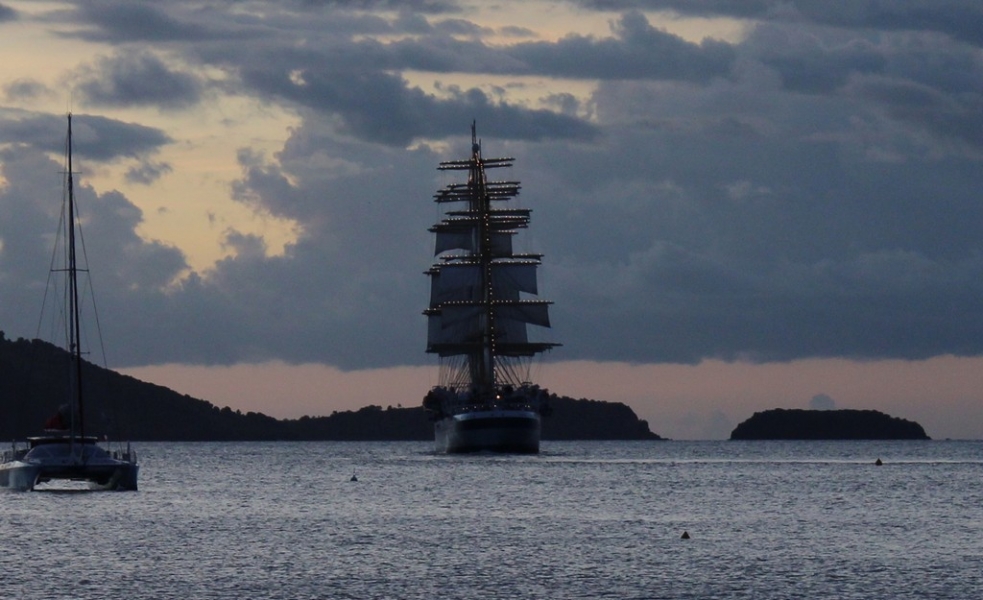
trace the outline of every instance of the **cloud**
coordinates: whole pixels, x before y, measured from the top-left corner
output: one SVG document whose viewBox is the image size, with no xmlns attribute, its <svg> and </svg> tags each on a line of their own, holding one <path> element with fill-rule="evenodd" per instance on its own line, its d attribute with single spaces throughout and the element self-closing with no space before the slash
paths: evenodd
<svg viewBox="0 0 983 600">
<path fill-rule="evenodd" d="M 735 54 L 730 44 L 708 40 L 696 45 L 651 27 L 645 17 L 636 13 L 623 16 L 615 25 L 613 37 L 600 40 L 571 35 L 555 43 L 525 42 L 503 47 L 489 47 L 477 39 L 491 31 L 463 19 L 441 21 L 428 30 L 418 19 L 375 20 L 370 28 L 365 27 L 367 16 L 341 13 L 354 27 L 335 30 L 317 43 L 298 45 L 296 33 L 289 37 L 259 21 L 240 22 L 238 30 L 226 23 L 203 19 L 195 22 L 196 35 L 218 42 L 234 38 L 246 30 L 256 30 L 254 44 L 209 44 L 202 50 L 184 51 L 187 60 L 202 60 L 219 66 L 237 65 L 236 73 L 246 93 L 259 93 L 277 102 L 287 101 L 340 116 L 345 132 L 371 141 L 406 145 L 419 138 L 440 138 L 455 132 L 461 120 L 480 119 L 502 135 L 522 139 L 541 139 L 544 135 L 585 139 L 596 134 L 590 124 L 574 117 L 489 99 L 486 91 L 442 85 L 440 97 L 411 85 L 395 70 L 406 69 L 444 73 L 464 72 L 585 78 L 634 78 L 705 79 L 727 73 Z M 101 61 L 99 77 L 90 76 L 82 88 L 93 100 L 109 104 L 157 102 L 186 105 L 197 100 L 201 85 L 189 75 L 169 70 L 157 59 L 145 54 Z M 165 16 L 163 9 L 144 7 L 125 18 L 150 22 L 155 29 L 159 21 L 184 23 L 187 17 Z M 111 10 L 86 11 L 88 20 L 111 37 L 120 17 Z M 388 42 L 349 39 L 355 32 L 396 34 L 401 31 L 426 34 Z M 182 41 L 186 36 L 176 31 L 167 41 Z M 326 36 L 324 29 L 301 36 Z M 162 31 L 183 30 L 176 25 L 168 25 Z M 454 35 L 472 36 L 468 41 L 457 40 Z"/>
<path fill-rule="evenodd" d="M 138 158 L 151 155 L 174 140 L 158 129 L 133 123 L 127 123 L 97 115 L 78 114 L 73 116 L 74 146 L 80 156 L 97 161 L 111 161 L 124 158 Z M 63 154 L 66 134 L 66 121 L 64 115 L 48 115 L 22 111 L 0 111 L 0 144 L 24 144 L 57 155 Z"/>
<path fill-rule="evenodd" d="M 173 171 L 173 169 L 170 164 L 147 160 L 127 170 L 125 177 L 126 181 L 139 184 L 148 185 L 154 182 L 162 176 Z"/>
<path fill-rule="evenodd" d="M 86 293 L 96 290 L 104 331 L 110 332 L 111 339 L 120 339 L 118 332 L 152 315 L 166 289 L 187 267 L 183 255 L 176 249 L 161 243 L 144 241 L 135 233 L 142 220 L 142 212 L 118 192 L 96 193 L 79 174 L 74 188 L 79 217 L 85 225 L 79 243 L 79 260 L 85 276 L 90 278 L 83 287 Z M 49 271 L 53 240 L 60 221 L 63 192 L 61 177 L 64 166 L 54 162 L 39 149 L 21 147 L 0 152 L 0 178 L 7 183 L 0 190 L 0 236 L 3 240 L 3 250 L 0 254 L 0 277 L 7 290 L 0 320 L 6 330 L 19 336 L 32 337 L 39 333 L 33 328 L 39 322 Z M 48 339 L 59 339 L 46 326 L 40 334 Z M 91 313 L 87 313 L 88 333 L 95 334 Z M 87 312 L 95 307 L 88 296 L 84 302 Z M 134 326 L 133 333 L 137 336 L 149 332 Z M 127 364 L 126 357 L 114 364 Z"/>
<path fill-rule="evenodd" d="M 291 0 L 296 6 L 336 7 L 363 10 L 395 10 L 407 13 L 441 14 L 449 12 L 454 13 L 461 11 L 460 3 L 452 0 Z"/>
<path fill-rule="evenodd" d="M 76 15 L 71 16 L 72 21 L 93 27 L 64 35 L 75 36 L 92 41 L 134 42 L 138 41 L 153 42 L 167 42 L 171 41 L 192 42 L 205 40 L 215 36 L 215 31 L 199 23 L 192 17 L 187 16 L 176 18 L 169 15 L 163 4 L 134 3 L 123 0 L 96 0 L 89 2 L 80 2 L 75 5 Z M 181 8 L 185 7 L 183 2 L 176 2 Z M 207 13 L 208 9 L 201 9 L 201 13 Z"/>
<path fill-rule="evenodd" d="M 17 100 L 21 99 L 30 100 L 46 97 L 51 95 L 51 90 L 41 82 L 33 79 L 21 78 L 4 85 L 2 88 L 5 96 L 9 100 Z"/>
<path fill-rule="evenodd" d="M 292 82 L 285 72 L 276 73 L 268 69 L 244 71 L 243 78 L 245 85 L 268 96 L 290 101 L 322 113 L 339 117 L 339 130 L 363 140 L 395 146 L 406 146 L 417 139 L 440 139 L 461 131 L 461 124 L 477 120 L 500 136 L 515 139 L 561 138 L 586 140 L 596 135 L 595 127 L 578 118 L 562 115 L 543 109 L 531 109 L 492 100 L 485 92 L 474 88 L 466 90 L 451 88 L 447 90 L 448 97 L 440 98 L 410 85 L 400 76 L 387 73 L 322 69 L 304 71 L 302 84 Z"/>
<path fill-rule="evenodd" d="M 837 407 L 835 402 L 828 394 L 817 394 L 810 399 L 809 408 L 813 410 L 833 410 Z"/>
<path fill-rule="evenodd" d="M 426 22 L 412 15 L 437 15 L 460 12 L 460 7 L 456 3 L 437 0 L 413 0 L 406 2 L 387 0 L 348 1 L 344 0 L 294 0 L 256 4 L 253 11 L 231 11 L 221 2 L 203 4 L 197 1 L 175 0 L 165 3 L 134 3 L 127 0 L 89 0 L 75 3 L 74 11 L 67 11 L 59 18 L 76 27 L 62 36 L 103 43 L 152 43 L 175 47 L 195 43 L 208 45 L 214 42 L 232 43 L 241 46 L 264 44 L 272 38 L 288 40 L 288 45 L 297 42 L 309 31 L 347 36 L 359 34 L 382 34 L 392 32 L 390 14 L 397 14 L 395 22 L 417 34 Z M 376 15 L 371 11 L 378 11 L 386 16 Z"/>
<path fill-rule="evenodd" d="M 103 57 L 77 77 L 75 88 L 87 101 L 97 105 L 113 107 L 150 105 L 168 109 L 178 109 L 190 107 L 200 101 L 204 88 L 202 80 L 196 75 L 171 69 L 155 55 L 145 52 L 132 53 L 128 52 L 110 57 Z"/>
<path fill-rule="evenodd" d="M 839 28 L 864 30 L 901 31 L 921 30 L 944 33 L 956 39 L 978 44 L 983 40 L 983 10 L 975 0 L 857 0 L 836 7 L 824 0 L 751 0 L 736 2 L 729 0 L 710 0 L 698 2 L 687 0 L 577 0 L 573 2 L 591 10 L 620 11 L 640 9 L 670 11 L 680 15 L 700 17 L 724 17 L 775 22 L 816 23 Z"/>
<path fill-rule="evenodd" d="M 577 35 L 570 35 L 556 42 L 531 42 L 518 44 L 505 50 L 505 54 L 525 63 L 530 73 L 560 77 L 600 79 L 675 79 L 704 81 L 727 73 L 736 55 L 731 44 L 707 39 L 700 44 L 690 43 L 675 35 L 653 28 L 641 13 L 627 13 L 617 21 L 614 28 L 615 37 L 599 40 Z"/>
<path fill-rule="evenodd" d="M 12 8 L 4 4 L 0 3 L 0 23 L 15 21 L 18 17 L 18 12 Z"/>
</svg>

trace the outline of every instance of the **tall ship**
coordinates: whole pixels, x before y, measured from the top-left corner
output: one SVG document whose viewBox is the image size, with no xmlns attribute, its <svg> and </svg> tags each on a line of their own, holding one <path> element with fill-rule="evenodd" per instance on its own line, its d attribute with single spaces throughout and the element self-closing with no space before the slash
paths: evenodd
<svg viewBox="0 0 983 600">
<path fill-rule="evenodd" d="M 9 449 L 0 454 L 0 488 L 28 491 L 52 481 L 80 482 L 92 489 L 121 491 L 138 489 L 137 481 L 139 468 L 135 452 L 128 445 L 124 448 L 120 442 L 116 449 L 104 448 L 101 438 L 86 431 L 83 375 L 78 274 L 87 270 L 77 252 L 76 244 L 79 222 L 74 193 L 72 141 L 72 117 L 69 113 L 66 143 L 66 164 L 62 219 L 63 231 L 59 233 L 60 242 L 55 255 L 63 255 L 64 265 L 52 266 L 52 272 L 65 276 L 65 329 L 68 361 L 65 382 L 65 403 L 43 426 L 41 435 L 27 438 L 26 443 L 13 442 Z"/>
<path fill-rule="evenodd" d="M 541 418 L 549 412 L 548 391 L 530 382 L 532 359 L 560 344 L 531 340 L 529 327 L 550 328 L 548 308 L 552 302 L 538 298 L 537 271 L 543 255 L 513 251 L 515 234 L 529 226 L 531 209 L 513 206 L 512 200 L 520 193 L 518 181 L 491 181 L 486 174 L 488 170 L 513 166 L 514 158 L 484 158 L 473 122 L 470 159 L 441 162 L 438 170 L 467 172 L 467 182 L 447 185 L 433 196 L 436 203 L 448 207 L 442 220 L 429 229 L 435 234 L 434 265 L 426 272 L 431 282 L 430 306 L 423 312 L 428 318 L 427 352 L 440 356 L 439 384 L 429 391 L 423 403 L 434 422 L 436 451 L 452 453 L 479 452 L 538 453 L 540 445 Z"/>
</svg>

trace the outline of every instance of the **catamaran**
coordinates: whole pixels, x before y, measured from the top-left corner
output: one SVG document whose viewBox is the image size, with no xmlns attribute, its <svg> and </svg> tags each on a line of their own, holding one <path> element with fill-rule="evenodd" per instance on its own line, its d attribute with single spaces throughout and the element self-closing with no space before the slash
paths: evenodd
<svg viewBox="0 0 983 600">
<path fill-rule="evenodd" d="M 67 348 L 71 363 L 68 371 L 66 404 L 44 424 L 43 435 L 27 438 L 26 444 L 16 442 L 0 456 L 0 488 L 28 491 L 52 480 L 87 482 L 90 488 L 114 490 L 137 490 L 138 465 L 136 455 L 128 443 L 124 449 L 121 443 L 116 451 L 101 447 L 98 436 L 86 434 L 82 378 L 83 362 L 80 341 L 80 319 L 78 277 L 79 268 L 76 252 L 77 213 L 74 193 L 72 143 L 72 117 L 69 113 L 66 149 L 64 232 L 66 247 L 64 268 L 52 269 L 64 274 L 67 279 Z"/>
</svg>

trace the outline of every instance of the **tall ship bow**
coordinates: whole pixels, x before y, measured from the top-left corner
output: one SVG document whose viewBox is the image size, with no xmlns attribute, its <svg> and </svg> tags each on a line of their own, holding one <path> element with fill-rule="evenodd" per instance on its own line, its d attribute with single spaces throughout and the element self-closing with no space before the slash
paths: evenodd
<svg viewBox="0 0 983 600">
<path fill-rule="evenodd" d="M 511 167 L 513 158 L 483 158 L 473 123 L 471 158 L 440 163 L 438 170 L 467 172 L 467 182 L 450 184 L 433 195 L 436 203 L 448 206 L 443 219 L 429 230 L 435 234 L 435 263 L 426 273 L 431 279 L 431 301 L 424 313 L 428 318 L 427 352 L 440 356 L 440 381 L 423 400 L 434 422 L 436 450 L 446 452 L 470 452 L 479 451 L 533 453 L 540 451 L 541 417 L 549 412 L 548 392 L 530 381 L 530 368 L 534 357 L 560 344 L 530 339 L 529 325 L 549 328 L 548 301 L 538 298 L 537 271 L 542 255 L 513 251 L 513 240 L 519 230 L 529 227 L 531 209 L 514 207 L 511 202 L 520 192 L 518 181 L 492 181 L 485 176 L 488 169 Z"/>
</svg>

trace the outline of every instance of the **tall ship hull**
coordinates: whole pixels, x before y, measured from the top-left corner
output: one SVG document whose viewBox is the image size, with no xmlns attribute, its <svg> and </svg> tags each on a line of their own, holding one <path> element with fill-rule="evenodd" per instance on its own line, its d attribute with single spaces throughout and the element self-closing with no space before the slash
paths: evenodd
<svg viewBox="0 0 983 600">
<path fill-rule="evenodd" d="M 539 452 L 541 431 L 541 417 L 537 412 L 530 410 L 489 409 L 484 411 L 471 411 L 441 418 L 434 423 L 436 448 L 437 452 L 454 453 L 481 452 L 492 452 L 526 454 L 534 454 Z"/>
<path fill-rule="evenodd" d="M 489 181 L 485 170 L 512 166 L 512 158 L 484 158 L 472 124 L 472 153 L 469 159 L 440 163 L 439 170 L 467 172 L 467 181 L 448 185 L 433 196 L 437 203 L 454 205 L 430 231 L 435 234 L 434 264 L 426 274 L 431 278 L 431 300 L 424 313 L 428 318 L 427 352 L 437 354 L 441 361 L 440 384 L 429 391 L 423 402 L 434 423 L 435 449 L 440 452 L 486 452 L 539 453 L 543 417 L 549 412 L 549 393 L 530 382 L 529 373 L 532 359 L 559 344 L 533 339 L 531 327 L 549 328 L 548 301 L 537 298 L 536 270 L 542 255 L 515 251 L 514 236 L 529 225 L 531 210 L 509 205 L 521 189 L 517 181 Z"/>
</svg>

